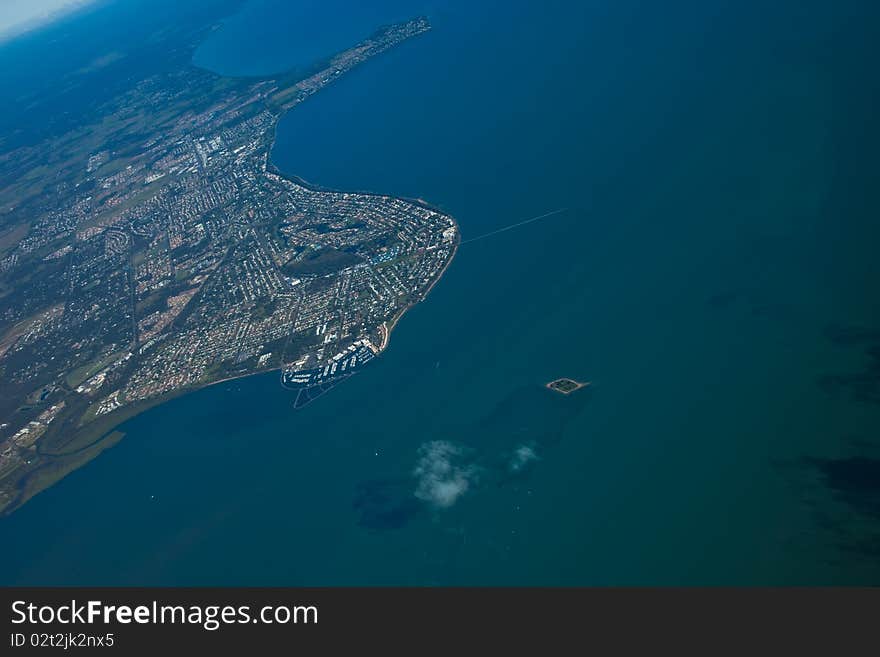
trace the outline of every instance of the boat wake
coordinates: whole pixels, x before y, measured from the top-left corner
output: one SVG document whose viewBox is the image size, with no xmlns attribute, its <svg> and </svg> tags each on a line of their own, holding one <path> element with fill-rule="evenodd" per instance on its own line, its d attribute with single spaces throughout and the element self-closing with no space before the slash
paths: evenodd
<svg viewBox="0 0 880 657">
<path fill-rule="evenodd" d="M 543 214 L 520 221 L 469 239 L 462 240 L 461 245 L 487 238 L 522 226 L 542 220 L 561 213 L 566 212 L 569 208 L 561 208 Z"/>
</svg>

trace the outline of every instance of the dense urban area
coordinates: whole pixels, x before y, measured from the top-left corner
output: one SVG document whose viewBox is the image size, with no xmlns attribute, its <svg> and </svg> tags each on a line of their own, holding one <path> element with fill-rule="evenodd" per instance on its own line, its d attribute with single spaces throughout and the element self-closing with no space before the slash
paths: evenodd
<svg viewBox="0 0 880 657">
<path fill-rule="evenodd" d="M 283 385 L 298 390 L 296 405 L 302 405 L 370 361 L 387 346 L 390 330 L 406 309 L 424 297 L 451 261 L 460 239 L 453 218 L 421 202 L 385 196 L 320 189 L 279 174 L 268 161 L 278 117 L 361 62 L 431 28 L 422 18 L 383 28 L 368 39 L 308 71 L 269 79 L 225 78 L 189 65 L 138 80 L 95 113 L 94 123 L 30 146 L 0 149 L 0 508 L 7 512 L 114 443 L 121 435 L 113 429 L 126 419 L 173 396 L 220 380 L 279 369 Z"/>
</svg>

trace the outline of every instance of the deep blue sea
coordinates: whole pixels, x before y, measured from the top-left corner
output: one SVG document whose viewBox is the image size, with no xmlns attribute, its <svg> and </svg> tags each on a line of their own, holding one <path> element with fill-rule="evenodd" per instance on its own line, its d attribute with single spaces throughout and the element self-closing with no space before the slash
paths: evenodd
<svg viewBox="0 0 880 657">
<path fill-rule="evenodd" d="M 125 440 L 0 522 L 3 584 L 337 585 L 386 584 L 880 584 L 880 337 L 878 167 L 876 2 L 785 0 L 774 2 L 587 0 L 576 2 L 252 0 L 226 20 L 193 55 L 196 64 L 227 75 L 257 75 L 305 65 L 364 38 L 381 24 L 426 13 L 435 29 L 366 63 L 295 109 L 280 124 L 273 159 L 282 170 L 325 186 L 424 198 L 456 216 L 465 239 L 557 209 L 565 212 L 463 246 L 429 299 L 402 318 L 382 359 L 301 411 L 272 374 L 226 383 L 172 401 L 125 424 Z M 561 375 L 594 382 L 591 388 L 563 398 L 541 387 Z"/>
</svg>

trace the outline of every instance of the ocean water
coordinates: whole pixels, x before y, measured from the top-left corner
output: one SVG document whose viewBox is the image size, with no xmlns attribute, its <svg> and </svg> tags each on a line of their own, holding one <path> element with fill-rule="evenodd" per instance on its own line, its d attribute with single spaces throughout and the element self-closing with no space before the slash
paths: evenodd
<svg viewBox="0 0 880 657">
<path fill-rule="evenodd" d="M 880 329 L 876 154 L 875 5 L 867 2 L 666 2 L 437 2 L 318 3 L 254 0 L 227 20 L 193 56 L 198 65 L 233 75 L 270 73 L 324 56 L 400 17 L 425 13 L 436 29 L 366 63 L 283 118 L 272 158 L 282 170 L 326 186 L 422 197 L 454 214 L 466 239 L 561 208 L 548 218 L 465 245 L 426 302 L 407 312 L 378 362 L 299 412 L 272 374 L 222 384 L 172 401 L 125 424 L 126 440 L 0 522 L 2 583 L 51 584 L 851 584 L 880 582 L 880 435 Z M 594 382 L 590 388 L 562 398 L 541 387 L 560 375 Z"/>
</svg>

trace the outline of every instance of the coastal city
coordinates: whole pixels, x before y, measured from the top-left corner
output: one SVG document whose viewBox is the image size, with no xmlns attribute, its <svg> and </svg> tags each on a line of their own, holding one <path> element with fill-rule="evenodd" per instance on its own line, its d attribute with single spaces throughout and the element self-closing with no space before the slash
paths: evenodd
<svg viewBox="0 0 880 657">
<path fill-rule="evenodd" d="M 96 455 L 114 439 L 113 429 L 126 419 L 177 394 L 223 380 L 278 369 L 283 386 L 299 391 L 294 405 L 301 406 L 364 366 L 387 347 L 391 330 L 407 308 L 423 299 L 451 261 L 461 238 L 452 217 L 426 203 L 383 195 L 326 190 L 280 174 L 268 158 L 279 117 L 357 64 L 431 28 L 424 18 L 386 27 L 358 45 L 335 56 L 308 77 L 229 79 L 189 66 L 143 79 L 103 107 L 97 124 L 36 145 L 0 151 L 0 336 L 0 510 L 8 511 Z"/>
</svg>

